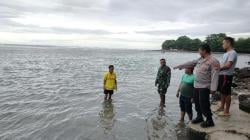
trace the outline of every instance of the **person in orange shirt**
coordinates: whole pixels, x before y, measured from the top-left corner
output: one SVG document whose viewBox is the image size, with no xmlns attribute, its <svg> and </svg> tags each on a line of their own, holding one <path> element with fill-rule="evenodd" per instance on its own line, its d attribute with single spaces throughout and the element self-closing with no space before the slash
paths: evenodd
<svg viewBox="0 0 250 140">
<path fill-rule="evenodd" d="M 105 72 L 104 77 L 104 83 L 103 87 L 105 96 L 104 95 L 104 100 L 108 100 L 106 99 L 112 100 L 112 98 L 111 98 L 114 92 L 114 90 L 117 90 L 117 86 L 116 73 L 114 71 L 114 67 L 113 65 L 109 65 L 109 71 L 107 72 Z"/>
</svg>

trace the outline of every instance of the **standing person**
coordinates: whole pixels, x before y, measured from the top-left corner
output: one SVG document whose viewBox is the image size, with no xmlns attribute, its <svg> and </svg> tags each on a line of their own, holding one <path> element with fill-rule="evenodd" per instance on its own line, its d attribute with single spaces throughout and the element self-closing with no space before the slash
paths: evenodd
<svg viewBox="0 0 250 140">
<path fill-rule="evenodd" d="M 161 65 L 158 70 L 157 76 L 155 82 L 155 86 L 159 87 L 158 88 L 158 92 L 160 96 L 160 101 L 161 99 L 160 105 L 161 107 L 165 107 L 165 95 L 170 84 L 171 73 L 171 69 L 166 65 L 166 60 L 164 59 L 160 59 L 160 65 Z"/>
<path fill-rule="evenodd" d="M 228 116 L 230 115 L 229 111 L 231 102 L 231 89 L 233 77 L 234 70 L 237 62 L 237 54 L 235 50 L 233 48 L 235 40 L 231 37 L 225 37 L 223 41 L 223 48 L 226 52 L 223 56 L 223 61 L 222 59 L 221 65 L 219 77 L 219 83 L 218 90 L 221 94 L 221 103 L 220 108 L 217 109 L 217 111 L 224 111 L 220 113 L 219 112 L 219 116 Z"/>
<path fill-rule="evenodd" d="M 199 49 L 199 53 L 201 57 L 199 59 L 185 63 L 181 65 L 175 67 L 174 69 L 181 69 L 185 68 L 196 67 L 195 76 L 194 86 L 195 88 L 194 96 L 195 108 L 197 112 L 197 117 L 193 120 L 192 121 L 193 125 L 201 122 L 201 127 L 205 128 L 209 127 L 214 126 L 214 123 L 212 118 L 212 114 L 210 106 L 210 93 L 214 94 L 217 89 L 218 83 L 219 73 L 219 69 L 220 65 L 218 60 L 212 56 L 211 55 L 211 51 L 209 45 L 205 44 L 202 44 Z M 202 114 L 206 117 L 206 121 L 204 123 Z"/>
<path fill-rule="evenodd" d="M 181 117 L 180 122 L 184 122 L 185 115 L 187 112 L 189 119 L 189 121 L 192 121 L 193 114 L 192 111 L 192 104 L 194 89 L 194 81 L 193 68 L 186 68 L 185 70 L 185 74 L 182 76 L 181 81 L 181 82 L 177 91 L 176 97 L 179 98 L 179 102 L 181 111 Z"/>
<path fill-rule="evenodd" d="M 109 65 L 109 71 L 104 74 L 104 86 L 103 84 L 104 91 L 105 97 L 104 95 L 104 100 L 108 100 L 106 99 L 112 100 L 112 98 L 111 98 L 114 91 L 115 90 L 117 90 L 117 86 L 116 73 L 114 71 L 114 67 L 113 65 Z"/>
</svg>

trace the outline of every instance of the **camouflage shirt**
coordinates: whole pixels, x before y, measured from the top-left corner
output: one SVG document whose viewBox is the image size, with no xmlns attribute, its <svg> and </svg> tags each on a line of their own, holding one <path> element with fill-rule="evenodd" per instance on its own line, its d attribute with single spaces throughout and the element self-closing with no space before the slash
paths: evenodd
<svg viewBox="0 0 250 140">
<path fill-rule="evenodd" d="M 158 89 L 167 89 L 169 87 L 170 83 L 171 74 L 171 70 L 168 66 L 164 65 L 165 66 L 161 66 L 158 70 L 157 76 L 155 81 L 155 85 L 158 85 Z"/>
</svg>

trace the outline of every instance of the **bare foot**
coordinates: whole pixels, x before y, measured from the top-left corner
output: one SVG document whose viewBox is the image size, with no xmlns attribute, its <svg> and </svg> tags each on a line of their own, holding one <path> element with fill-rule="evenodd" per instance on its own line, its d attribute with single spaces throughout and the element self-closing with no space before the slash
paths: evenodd
<svg viewBox="0 0 250 140">
<path fill-rule="evenodd" d="M 184 122 L 184 119 L 180 119 L 179 122 L 182 123 Z"/>
<path fill-rule="evenodd" d="M 161 103 L 160 102 L 160 107 L 166 107 L 166 105 Z"/>
<path fill-rule="evenodd" d="M 218 115 L 218 116 L 223 117 L 229 117 L 230 115 L 230 113 L 220 112 Z"/>
<path fill-rule="evenodd" d="M 220 112 L 224 111 L 224 109 L 220 107 L 216 109 L 215 112 Z"/>
</svg>

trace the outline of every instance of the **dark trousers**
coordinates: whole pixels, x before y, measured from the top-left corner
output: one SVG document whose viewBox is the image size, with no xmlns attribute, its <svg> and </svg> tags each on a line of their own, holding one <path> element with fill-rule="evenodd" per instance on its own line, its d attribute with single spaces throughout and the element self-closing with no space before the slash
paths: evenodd
<svg viewBox="0 0 250 140">
<path fill-rule="evenodd" d="M 207 119 L 207 120 L 211 120 L 212 118 L 212 113 L 210 107 L 210 90 L 206 88 L 196 88 L 195 91 L 194 95 L 195 109 L 197 113 L 197 117 L 203 118 L 202 117 L 202 113 Z"/>
</svg>

